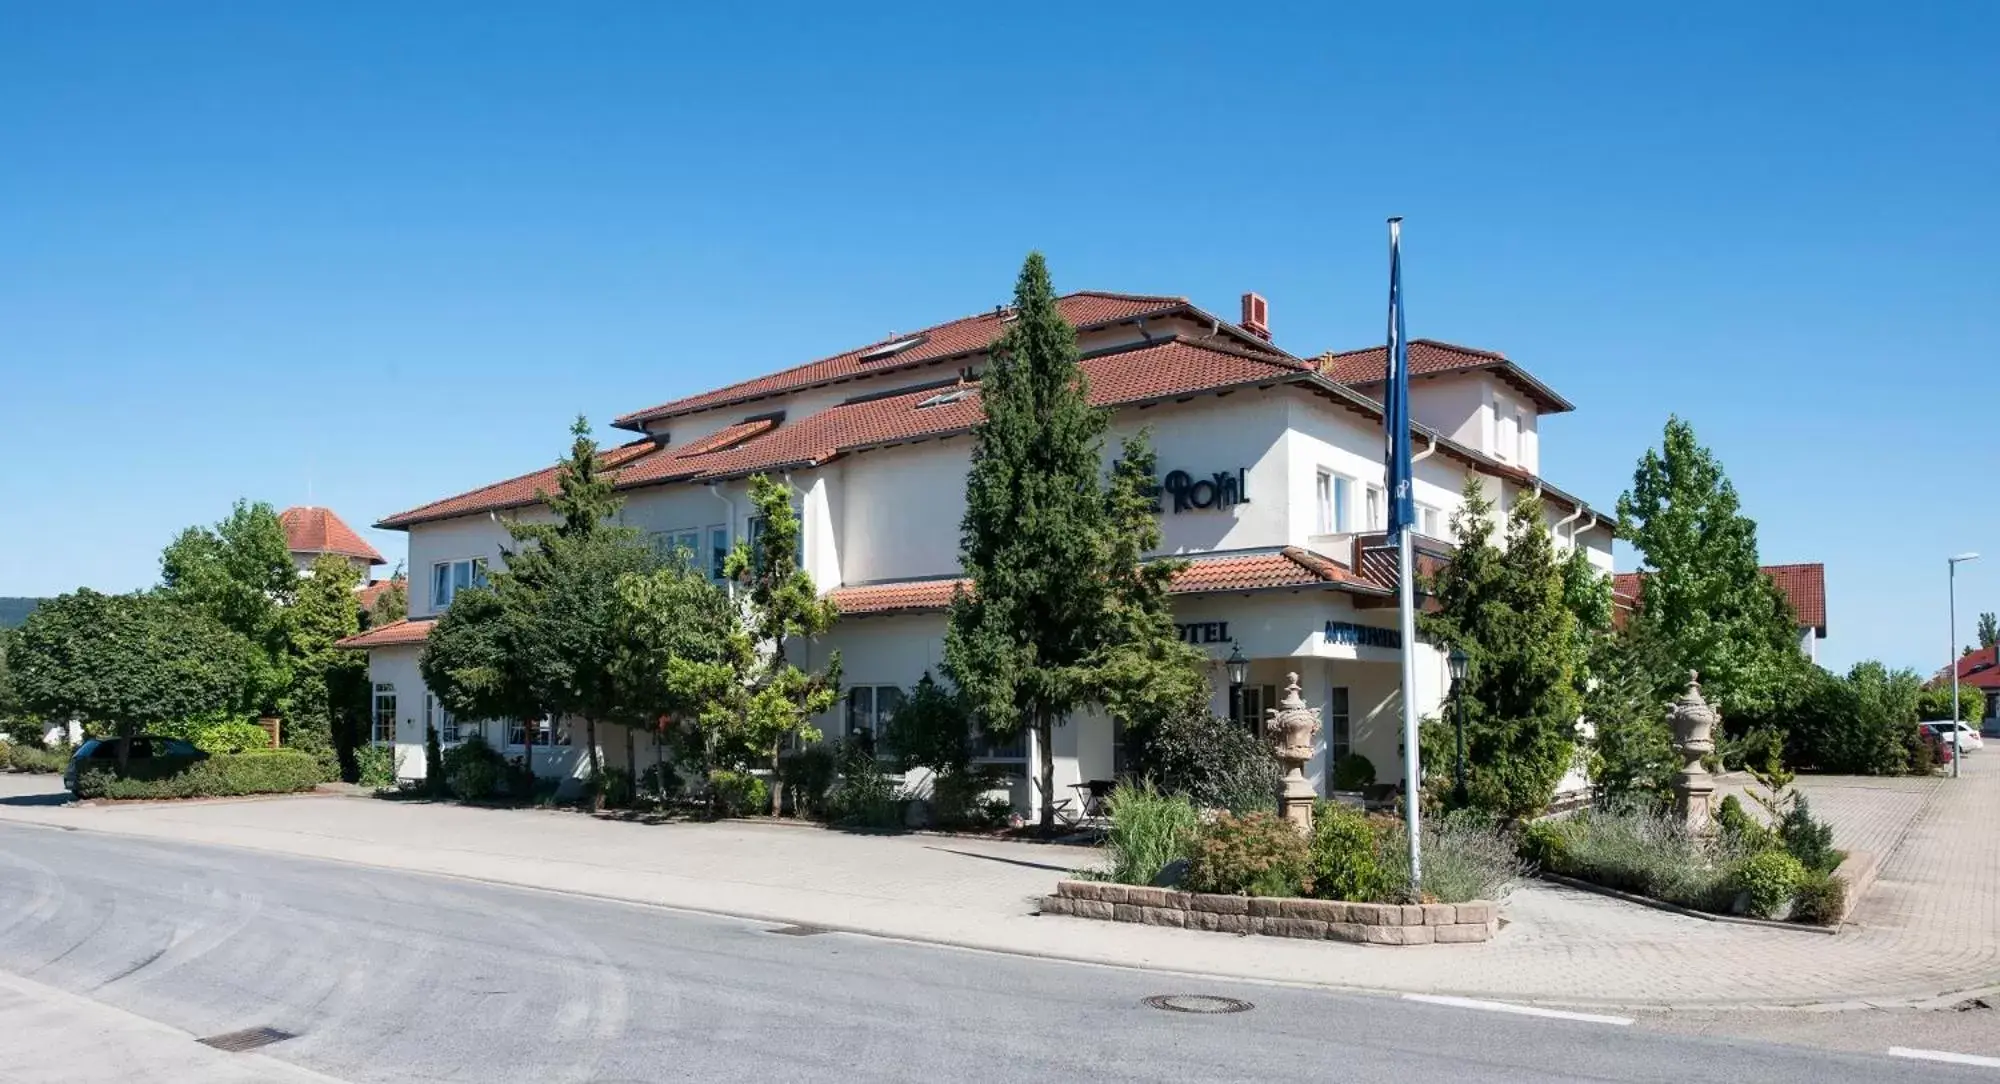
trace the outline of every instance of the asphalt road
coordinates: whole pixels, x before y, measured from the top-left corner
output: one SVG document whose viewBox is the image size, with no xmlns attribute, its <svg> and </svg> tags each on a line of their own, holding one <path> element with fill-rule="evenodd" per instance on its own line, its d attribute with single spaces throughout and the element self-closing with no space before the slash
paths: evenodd
<svg viewBox="0 0 2000 1084">
<path fill-rule="evenodd" d="M 1231 983 L 935 948 L 838 934 L 774 932 L 770 925 L 258 853 L 0 823 L 0 969 L 201 1036 L 266 1025 L 298 1034 L 262 1053 L 347 1081 L 613 1082 L 656 1081 L 1042 1081 L 1277 1080 L 1625 1081 L 1754 1080 L 1761 1084 L 2000 1079 L 1995 1070 L 1714 1038 L 1313 990 Z M 1241 998 L 1255 1007 L 1226 1016 L 1170 1013 L 1143 1005 L 1146 996 L 1189 993 Z M 81 1021 L 71 1034 L 43 1036 L 49 1049 L 90 1053 L 91 1030 Z"/>
</svg>

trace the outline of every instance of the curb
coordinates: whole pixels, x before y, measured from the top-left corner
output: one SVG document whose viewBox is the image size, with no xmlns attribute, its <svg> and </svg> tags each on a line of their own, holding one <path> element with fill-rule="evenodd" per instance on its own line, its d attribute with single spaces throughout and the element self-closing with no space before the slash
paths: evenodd
<svg viewBox="0 0 2000 1084">
<path fill-rule="evenodd" d="M 1566 887 L 1619 900 L 1637 905 L 1705 921 L 1831 936 L 1838 933 L 1838 928 L 1777 921 L 1744 916 L 1722 915 L 1690 908 L 1645 896 L 1603 886 L 1557 874 L 1543 872 L 1539 876 L 1544 880 Z"/>
</svg>

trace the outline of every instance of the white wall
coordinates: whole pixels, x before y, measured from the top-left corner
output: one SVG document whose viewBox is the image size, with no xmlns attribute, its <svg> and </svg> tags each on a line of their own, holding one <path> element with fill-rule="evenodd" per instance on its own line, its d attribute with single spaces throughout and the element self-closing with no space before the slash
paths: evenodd
<svg viewBox="0 0 2000 1084">
<path fill-rule="evenodd" d="M 501 549 L 512 541 L 501 519 L 481 514 L 415 525 L 409 530 L 409 612 L 412 617 L 434 616 L 438 611 L 433 595 L 433 565 L 439 562 L 484 557 L 492 570 L 502 567 Z M 500 514 L 532 521 L 552 518 L 545 508 L 523 508 Z"/>
<path fill-rule="evenodd" d="M 838 521 L 839 580 L 816 582 L 823 590 L 836 585 L 958 574 L 959 527 L 964 513 L 964 490 L 971 448 L 969 437 L 869 451 L 839 460 L 841 494 Z"/>
<path fill-rule="evenodd" d="M 1244 390 L 1221 399 L 1208 398 L 1119 413 L 1105 443 L 1105 470 L 1118 458 L 1122 441 L 1146 429 L 1156 457 L 1160 479 L 1177 470 L 1198 481 L 1241 470 L 1249 500 L 1230 507 L 1192 508 L 1176 512 L 1172 494 L 1161 492 L 1162 553 L 1192 553 L 1290 544 L 1292 506 L 1286 472 L 1285 430 L 1291 392 Z"/>
</svg>

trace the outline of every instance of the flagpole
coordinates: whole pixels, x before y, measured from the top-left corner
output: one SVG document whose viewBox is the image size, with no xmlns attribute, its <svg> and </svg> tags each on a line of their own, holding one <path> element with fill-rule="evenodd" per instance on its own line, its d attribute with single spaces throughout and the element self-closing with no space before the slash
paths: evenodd
<svg viewBox="0 0 2000 1084">
<path fill-rule="evenodd" d="M 1386 377 L 1387 390 L 1385 415 L 1387 476 L 1392 492 L 1391 528 L 1397 538 L 1399 625 L 1401 632 L 1401 702 L 1403 727 L 1405 815 L 1410 876 L 1409 901 L 1420 902 L 1422 885 L 1420 736 L 1415 701 L 1416 679 L 1415 651 L 1417 644 L 1414 597 L 1412 464 L 1409 444 L 1410 414 L 1406 332 L 1400 277 L 1400 217 L 1389 218 L 1391 275 Z"/>
</svg>

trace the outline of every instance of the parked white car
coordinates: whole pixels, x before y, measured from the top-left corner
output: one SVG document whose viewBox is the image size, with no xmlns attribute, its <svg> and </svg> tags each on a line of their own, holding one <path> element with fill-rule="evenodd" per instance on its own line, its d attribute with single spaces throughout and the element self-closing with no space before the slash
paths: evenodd
<svg viewBox="0 0 2000 1084">
<path fill-rule="evenodd" d="M 1943 744 L 1950 746 L 1954 741 L 1953 731 L 1956 730 L 1958 746 L 1963 752 L 1983 751 L 1983 739 L 1979 730 L 1962 722 L 1957 723 L 1947 720 L 1926 721 L 1921 724 L 1936 733 Z"/>
</svg>

